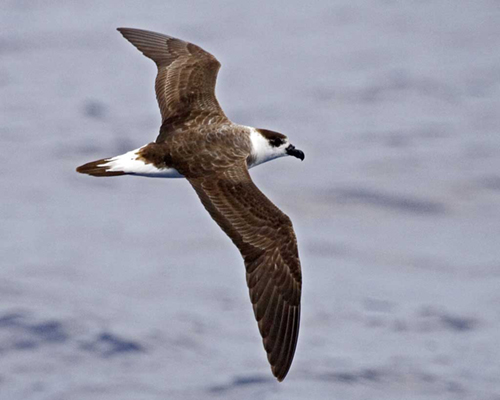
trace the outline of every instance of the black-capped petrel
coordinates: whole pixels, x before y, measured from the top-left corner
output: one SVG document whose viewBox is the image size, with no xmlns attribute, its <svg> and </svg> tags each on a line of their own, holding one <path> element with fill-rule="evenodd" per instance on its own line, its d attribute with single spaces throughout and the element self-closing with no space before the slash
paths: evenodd
<svg viewBox="0 0 500 400">
<path fill-rule="evenodd" d="M 99 177 L 130 175 L 167 178 L 185 177 L 193 187 L 207 211 L 238 248 L 244 260 L 247 282 L 255 316 L 273 374 L 280 382 L 284 379 L 290 368 L 297 344 L 300 317 L 301 271 L 296 238 L 290 219 L 271 202 L 254 184 L 249 174 L 249 169 L 265 162 L 284 156 L 291 156 L 304 160 L 304 153 L 293 146 L 285 135 L 274 131 L 235 124 L 226 117 L 215 96 L 216 80 L 220 64 L 216 58 L 196 45 L 166 35 L 138 29 L 118 28 L 121 34 L 146 56 L 154 61 L 158 68 L 155 89 L 162 119 L 159 135 L 154 142 L 121 155 L 90 162 L 77 168 L 78 172 Z"/>
</svg>

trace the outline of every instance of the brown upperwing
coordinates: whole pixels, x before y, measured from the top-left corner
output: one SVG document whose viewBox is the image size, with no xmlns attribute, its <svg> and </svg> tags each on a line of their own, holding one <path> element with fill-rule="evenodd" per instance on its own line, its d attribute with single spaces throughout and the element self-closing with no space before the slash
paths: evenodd
<svg viewBox="0 0 500 400">
<path fill-rule="evenodd" d="M 157 144 L 164 141 L 166 135 L 173 130 L 179 129 L 185 122 L 196 119 L 196 123 L 203 123 L 209 119 L 213 122 L 220 123 L 227 121 L 227 118 L 223 112 L 215 96 L 215 88 L 217 75 L 221 65 L 214 56 L 195 45 L 169 36 L 144 30 L 128 28 L 118 28 L 121 34 L 146 56 L 154 61 L 158 68 L 158 72 L 155 83 L 155 90 L 162 118 L 162 126 L 160 134 L 156 140 Z"/>
<path fill-rule="evenodd" d="M 290 219 L 273 204 L 255 185 L 251 179 L 245 162 L 240 162 L 234 166 L 218 173 L 196 178 L 188 178 L 208 212 L 239 249 L 244 259 L 249 290 L 254 312 L 273 373 L 280 382 L 284 379 L 291 365 L 297 344 L 300 317 L 301 271 L 296 239 Z"/>
</svg>

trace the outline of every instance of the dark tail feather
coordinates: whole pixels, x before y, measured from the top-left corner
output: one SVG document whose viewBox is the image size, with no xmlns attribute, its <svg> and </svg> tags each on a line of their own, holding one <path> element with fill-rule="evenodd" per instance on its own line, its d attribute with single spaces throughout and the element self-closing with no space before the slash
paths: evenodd
<svg viewBox="0 0 500 400">
<path fill-rule="evenodd" d="M 101 166 L 109 160 L 105 159 L 100 159 L 102 160 L 93 161 L 78 167 L 76 171 L 80 173 L 91 175 L 91 176 L 102 177 L 125 175 L 124 171 L 108 171 L 106 166 Z"/>
</svg>

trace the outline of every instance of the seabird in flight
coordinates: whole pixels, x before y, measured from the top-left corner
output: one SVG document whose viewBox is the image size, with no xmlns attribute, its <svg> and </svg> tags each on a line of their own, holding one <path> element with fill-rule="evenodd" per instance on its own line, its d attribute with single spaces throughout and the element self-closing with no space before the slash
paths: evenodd
<svg viewBox="0 0 500 400">
<path fill-rule="evenodd" d="M 272 371 L 278 380 L 282 381 L 289 371 L 296 348 L 299 330 L 301 287 L 301 271 L 296 238 L 290 219 L 267 198 L 252 181 L 248 169 L 282 156 L 291 156 L 304 160 L 304 153 L 293 146 L 285 135 L 270 130 L 253 128 L 233 123 L 226 117 L 215 96 L 216 80 L 220 64 L 214 56 L 195 45 L 166 35 L 138 29 L 118 28 L 121 34 L 146 56 L 154 61 L 158 68 L 155 89 L 162 119 L 159 135 L 154 142 L 118 156 L 90 162 L 77 168 L 78 172 L 99 177 L 126 175 L 167 178 L 186 178 L 197 193 L 202 203 L 215 221 L 239 249 L 244 260 L 247 282 L 255 316 Z"/>
</svg>

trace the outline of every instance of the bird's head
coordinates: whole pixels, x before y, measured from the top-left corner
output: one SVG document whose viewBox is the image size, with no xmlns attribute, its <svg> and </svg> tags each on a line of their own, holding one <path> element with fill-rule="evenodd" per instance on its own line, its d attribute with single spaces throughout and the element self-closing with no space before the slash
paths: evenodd
<svg viewBox="0 0 500 400">
<path fill-rule="evenodd" d="M 293 156 L 302 160 L 304 160 L 305 156 L 303 152 L 290 143 L 287 136 L 274 131 L 263 129 L 252 129 L 250 136 L 253 148 L 252 151 L 252 159 L 251 166 L 255 166 L 273 159 L 285 156 Z"/>
</svg>

